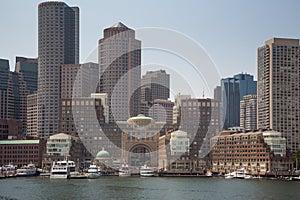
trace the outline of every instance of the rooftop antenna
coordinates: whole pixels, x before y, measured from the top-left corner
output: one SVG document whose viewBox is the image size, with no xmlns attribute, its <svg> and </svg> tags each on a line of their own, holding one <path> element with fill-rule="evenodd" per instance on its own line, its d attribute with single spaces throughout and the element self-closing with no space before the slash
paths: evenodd
<svg viewBox="0 0 300 200">
<path fill-rule="evenodd" d="M 204 94 L 204 87 L 203 90 L 203 100 L 205 95 Z"/>
</svg>

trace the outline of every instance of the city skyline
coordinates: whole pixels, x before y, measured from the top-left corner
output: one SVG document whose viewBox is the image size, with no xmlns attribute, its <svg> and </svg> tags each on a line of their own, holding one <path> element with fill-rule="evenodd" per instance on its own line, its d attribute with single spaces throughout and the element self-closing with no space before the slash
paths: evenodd
<svg viewBox="0 0 300 200">
<path fill-rule="evenodd" d="M 80 17 L 82 19 L 80 23 L 80 63 L 91 62 L 97 62 L 97 53 L 89 58 L 90 53 L 97 49 L 97 40 L 102 37 L 102 30 L 119 21 L 134 29 L 139 29 L 145 27 L 159 27 L 177 31 L 191 38 L 203 47 L 214 62 L 222 77 L 228 77 L 234 74 L 244 72 L 252 74 L 256 77 L 256 47 L 263 45 L 262 41 L 275 37 L 294 38 L 298 38 L 300 31 L 292 25 L 292 21 L 297 17 L 298 13 L 292 11 L 299 3 L 295 1 L 289 1 L 284 3 L 277 2 L 241 3 L 237 1 L 230 1 L 225 3 L 216 1 L 207 3 L 193 1 L 189 4 L 181 3 L 172 3 L 172 8 L 169 2 L 159 3 L 160 7 L 150 3 L 146 5 L 139 3 L 134 4 L 126 11 L 119 9 L 125 6 L 126 2 L 119 2 L 118 7 L 114 7 L 115 11 L 113 15 L 105 9 L 95 15 L 93 10 L 97 8 L 98 2 L 67 1 L 67 5 L 74 5 L 79 6 L 81 10 Z M 8 26 L 2 40 L 3 48 L 0 52 L 1 58 L 9 59 L 11 70 L 14 65 L 13 58 L 17 55 L 29 57 L 37 57 L 37 11 L 36 6 L 42 1 L 32 1 L 32 3 L 24 2 L 17 2 L 24 10 L 18 10 L 19 16 L 26 12 L 23 19 L 13 17 L 9 18 L 2 16 L 3 24 L 12 23 L 16 20 L 26 20 L 17 27 L 23 32 L 13 31 L 15 26 Z M 163 54 L 158 55 L 150 51 L 145 51 L 142 55 L 142 64 L 145 65 L 152 61 L 177 68 L 187 64 L 185 63 L 179 63 L 171 57 Z M 13 6 L 12 2 L 5 2 L 2 15 Z M 272 21 L 266 25 L 267 19 L 262 18 L 262 16 L 268 14 L 277 13 L 272 16 Z M 148 16 L 145 8 L 149 9 L 153 8 L 157 14 Z M 205 94 L 212 97 L 212 92 L 205 91 Z M 113 4 L 106 2 L 106 6 L 111 8 Z M 146 68 L 142 70 L 142 75 L 148 70 L 153 70 Z M 180 11 L 183 17 L 177 15 L 176 11 Z M 7 35 L 10 31 L 16 34 Z M 201 96 L 198 91 L 195 97 Z M 33 11 L 28 14 L 27 10 Z M 174 81 L 170 80 L 172 86 Z M 11 42 L 13 37 L 15 42 Z M 288 14 L 285 10 L 289 10 Z M 235 17 L 239 14 L 239 18 Z M 25 24 L 26 28 L 22 28 Z"/>
</svg>

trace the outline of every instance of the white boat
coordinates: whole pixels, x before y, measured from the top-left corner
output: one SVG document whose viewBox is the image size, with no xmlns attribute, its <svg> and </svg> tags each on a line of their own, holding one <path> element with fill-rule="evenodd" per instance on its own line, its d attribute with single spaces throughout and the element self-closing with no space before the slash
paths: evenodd
<svg viewBox="0 0 300 200">
<path fill-rule="evenodd" d="M 298 177 L 294 177 L 291 179 L 295 180 L 300 181 L 300 175 Z"/>
<path fill-rule="evenodd" d="M 51 169 L 51 171 L 50 178 L 53 179 L 66 179 L 70 178 L 70 168 L 68 164 L 68 161 L 58 161 L 55 163 L 54 161 Z"/>
<path fill-rule="evenodd" d="M 94 179 L 98 178 L 102 175 L 101 174 L 97 166 L 95 165 L 90 165 L 88 169 L 87 176 L 87 178 Z"/>
<path fill-rule="evenodd" d="M 22 167 L 19 169 L 17 169 L 17 176 L 36 176 L 37 174 L 37 169 L 34 164 L 30 164 L 26 165 Z"/>
<path fill-rule="evenodd" d="M 251 175 L 247 175 L 245 172 L 245 169 L 243 168 L 237 171 L 232 172 L 228 174 L 225 174 L 225 179 L 230 179 L 234 178 L 243 179 L 251 179 L 252 177 Z"/>
<path fill-rule="evenodd" d="M 1 170 L 2 173 L 4 177 L 15 177 L 17 174 L 16 166 L 10 164 L 8 165 L 4 165 Z"/>
<path fill-rule="evenodd" d="M 149 177 L 154 176 L 154 168 L 149 167 L 146 165 L 145 165 L 141 167 L 140 170 L 140 176 L 145 177 Z"/>
<path fill-rule="evenodd" d="M 126 164 L 122 165 L 119 169 L 119 176 L 123 176 L 121 177 L 127 176 L 131 176 L 131 171 L 128 165 Z"/>
<path fill-rule="evenodd" d="M 211 171 L 207 171 L 206 174 L 207 177 L 212 177 L 213 175 Z"/>
</svg>

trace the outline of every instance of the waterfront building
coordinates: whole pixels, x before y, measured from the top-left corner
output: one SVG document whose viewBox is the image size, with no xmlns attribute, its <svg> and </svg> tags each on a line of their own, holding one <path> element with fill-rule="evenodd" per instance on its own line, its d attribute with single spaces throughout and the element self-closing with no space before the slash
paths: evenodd
<svg viewBox="0 0 300 200">
<path fill-rule="evenodd" d="M 212 99 L 185 99 L 181 101 L 181 117 L 180 130 L 187 132 L 189 138 L 190 144 L 190 148 L 189 152 L 191 157 L 194 159 L 203 159 L 209 153 L 210 149 L 210 138 L 216 135 L 219 131 L 219 125 L 220 121 L 219 117 L 220 105 L 219 101 Z"/>
<path fill-rule="evenodd" d="M 42 139 L 46 139 L 50 136 L 58 132 L 60 90 L 61 84 L 60 79 L 61 77 L 60 68 L 62 64 L 78 64 L 79 60 L 79 7 L 70 7 L 63 2 L 43 2 L 38 5 L 38 55 L 39 59 L 38 70 L 38 108 L 39 112 L 38 119 L 38 134 Z"/>
<path fill-rule="evenodd" d="M 256 81 L 253 80 L 253 75 L 247 74 L 245 74 L 241 73 L 243 74 L 238 74 L 228 78 L 223 78 L 221 81 L 221 98 L 222 106 L 221 119 L 225 121 L 224 122 L 223 129 L 226 129 L 230 127 L 239 126 L 240 124 L 240 102 L 243 98 L 245 95 L 252 94 L 256 94 Z"/>
<path fill-rule="evenodd" d="M 156 121 L 164 122 L 168 124 L 172 124 L 173 122 L 173 110 L 174 104 L 171 100 L 159 99 L 154 99 L 151 108 L 149 109 L 148 116 L 153 118 Z"/>
<path fill-rule="evenodd" d="M 62 133 L 58 133 L 60 134 L 55 134 L 51 136 L 47 139 L 46 147 L 46 151 L 44 155 L 43 162 L 43 168 L 50 169 L 53 162 L 67 159 L 75 162 L 76 166 L 79 167 L 83 165 L 86 161 L 87 160 L 91 161 L 91 157 L 88 157 L 85 153 L 84 149 L 85 149 L 79 137 L 77 137 Z"/>
<path fill-rule="evenodd" d="M 86 153 L 89 154 L 89 153 L 94 157 L 103 147 L 111 154 L 112 158 L 121 158 L 121 132 L 118 126 L 112 123 L 110 124 L 105 123 L 105 112 L 103 104 L 105 99 L 105 95 L 99 94 L 92 94 L 93 97 L 66 99 L 61 99 L 60 104 L 59 131 L 73 136 L 79 136 L 86 148 Z"/>
<path fill-rule="evenodd" d="M 248 95 L 244 96 L 242 101 L 240 101 L 240 127 L 242 127 L 247 130 L 253 130 L 257 129 L 257 95 L 253 94 L 255 95 Z"/>
<path fill-rule="evenodd" d="M 266 131 L 262 130 L 245 132 L 228 131 L 223 131 L 219 136 L 211 137 L 211 144 L 213 144 L 210 155 L 212 171 L 217 172 L 224 172 L 235 171 L 242 168 L 246 169 L 249 173 L 256 174 L 276 173 L 276 171 L 287 171 L 292 169 L 292 160 L 291 155 L 287 153 L 285 144 L 286 142 L 285 138 L 281 136 L 281 133 L 274 131 Z"/>
<path fill-rule="evenodd" d="M 158 168 L 166 173 L 172 173 L 176 174 L 185 173 L 191 173 L 191 171 L 200 173 L 199 172 L 200 169 L 198 160 L 192 158 L 194 157 L 189 155 L 189 145 L 190 147 L 189 139 L 186 132 L 178 130 L 174 131 L 170 130 L 163 135 L 159 137 L 159 148 L 158 152 L 159 156 L 159 164 Z"/>
<path fill-rule="evenodd" d="M 150 166 L 157 167 L 158 165 L 158 140 L 160 135 L 160 131 L 163 129 L 165 122 L 156 122 L 151 118 L 145 116 L 141 114 L 137 116 L 129 118 L 127 121 L 118 121 L 117 124 L 122 131 L 122 160 L 129 164 L 127 165 L 136 166 L 141 166 L 145 164 Z"/>
<path fill-rule="evenodd" d="M 141 71 L 141 41 L 135 39 L 135 31 L 129 28 L 120 22 L 104 30 L 104 37 L 99 40 L 98 52 L 100 80 L 98 93 L 107 93 L 108 97 L 108 101 L 110 108 L 110 115 L 109 122 L 113 123 L 117 121 L 127 120 L 131 116 L 135 116 L 140 113 L 140 93 Z"/>
<path fill-rule="evenodd" d="M 300 144 L 299 142 L 300 138 L 299 134 L 300 130 L 300 120 L 299 116 L 300 102 L 299 98 L 300 94 L 300 77 L 299 50 L 300 48 L 298 39 L 273 38 L 266 41 L 264 45 L 258 48 L 257 55 L 257 73 L 258 77 L 257 100 L 257 124 L 258 128 L 267 128 L 275 130 L 282 133 L 287 140 L 287 147 L 291 149 L 293 153 L 300 148 Z"/>
<path fill-rule="evenodd" d="M 16 165 L 19 167 L 21 167 L 30 163 L 34 164 L 40 167 L 42 166 L 42 158 L 44 149 L 43 142 L 39 140 L 0 140 L 0 161 L 1 165 L 7 165 L 9 164 Z"/>
<path fill-rule="evenodd" d="M 173 124 L 175 124 L 180 125 L 181 111 L 181 101 L 185 99 L 191 99 L 191 95 L 183 95 L 179 93 L 180 94 L 175 95 L 174 99 L 175 99 L 174 103 L 173 112 Z"/>
</svg>

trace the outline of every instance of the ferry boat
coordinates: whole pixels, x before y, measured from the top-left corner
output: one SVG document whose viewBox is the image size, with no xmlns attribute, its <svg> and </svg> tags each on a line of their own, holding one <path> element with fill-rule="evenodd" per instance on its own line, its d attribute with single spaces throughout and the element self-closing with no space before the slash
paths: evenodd
<svg viewBox="0 0 300 200">
<path fill-rule="evenodd" d="M 99 178 L 101 175 L 100 171 L 96 165 L 90 165 L 88 169 L 87 178 L 94 179 Z"/>
<path fill-rule="evenodd" d="M 131 171 L 128 165 L 126 164 L 122 165 L 119 169 L 119 176 L 123 176 L 121 177 L 127 176 L 131 176 Z"/>
<path fill-rule="evenodd" d="M 70 168 L 68 164 L 68 161 L 58 161 L 55 163 L 54 161 L 51 169 L 51 171 L 50 178 L 53 179 L 66 179 L 70 178 Z"/>
<path fill-rule="evenodd" d="M 149 167 L 146 165 L 145 165 L 141 167 L 140 170 L 140 176 L 145 177 L 149 177 L 154 176 L 154 168 Z"/>
<path fill-rule="evenodd" d="M 17 176 L 36 176 L 37 174 L 37 169 L 34 164 L 30 164 L 26 165 L 22 167 L 19 169 L 17 169 Z"/>
</svg>

